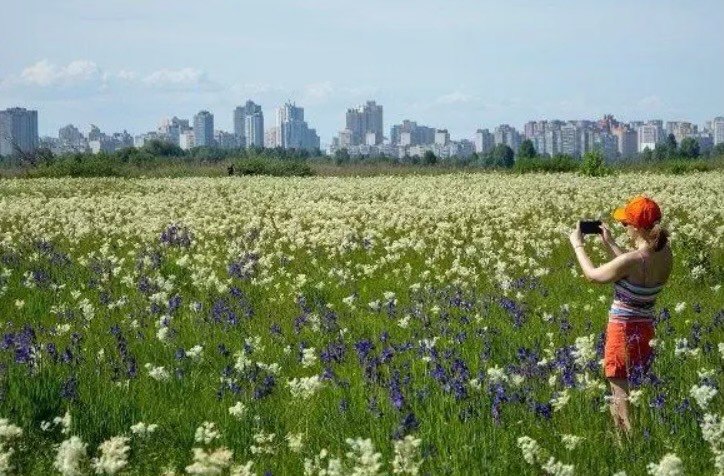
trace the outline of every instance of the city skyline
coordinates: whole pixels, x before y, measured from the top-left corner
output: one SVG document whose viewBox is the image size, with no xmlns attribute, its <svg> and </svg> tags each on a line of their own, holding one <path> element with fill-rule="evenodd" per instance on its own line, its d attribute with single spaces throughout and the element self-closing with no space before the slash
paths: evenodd
<svg viewBox="0 0 724 476">
<path fill-rule="evenodd" d="M 288 101 L 276 109 L 276 120 L 273 126 L 264 129 L 263 107 L 248 99 L 245 104 L 233 109 L 234 131 L 230 132 L 214 127 L 214 113 L 201 109 L 191 120 L 174 117 L 162 119 L 155 130 L 133 136 L 126 131 L 107 134 L 93 123 L 87 137 L 72 124 L 59 128 L 57 136 L 38 136 L 38 111 L 16 107 L 0 111 L 0 150 L 6 155 L 18 149 L 27 153 L 39 145 L 59 154 L 82 151 L 111 152 L 132 146 L 141 147 L 152 140 L 166 142 L 187 150 L 197 146 L 231 149 L 261 146 L 269 148 L 304 149 L 313 153 L 320 148 L 323 153 L 333 154 L 344 149 L 352 156 L 373 156 L 384 155 L 394 157 L 421 156 L 429 151 L 440 157 L 466 157 L 476 153 L 486 154 L 501 143 L 516 152 L 527 138 L 537 153 L 549 156 L 567 155 L 575 158 L 595 149 L 601 151 L 607 161 L 636 157 L 648 150 L 658 149 L 658 145 L 673 140 L 678 144 L 691 139 L 699 151 L 707 152 L 724 141 L 724 117 L 718 116 L 706 121 L 703 127 L 688 121 L 666 121 L 659 119 L 621 121 L 612 115 L 604 115 L 601 119 L 529 120 L 519 129 L 508 124 L 499 124 L 490 132 L 489 128 L 478 128 L 472 137 L 454 139 L 447 128 L 426 126 L 410 120 L 389 126 L 389 135 L 384 134 L 383 106 L 374 100 L 346 109 L 345 128 L 339 131 L 329 147 L 321 147 L 319 136 L 304 118 L 304 108 Z"/>
<path fill-rule="evenodd" d="M 232 117 L 226 112 L 250 97 L 269 110 L 289 100 L 306 106 L 308 123 L 315 124 L 325 146 L 338 133 L 347 107 L 374 97 L 385 106 L 386 120 L 391 124 L 410 118 L 431 126 L 448 128 L 452 136 L 462 137 L 484 124 L 510 123 L 519 127 L 529 118 L 587 118 L 612 113 L 624 120 L 655 118 L 691 121 L 699 124 L 719 114 L 724 92 L 717 82 L 724 73 L 724 44 L 717 33 L 724 16 L 724 4 L 711 0 L 687 4 L 671 1 L 618 4 L 516 1 L 507 3 L 462 1 L 450 5 L 424 0 L 415 3 L 371 1 L 364 3 L 324 0 L 245 5 L 211 0 L 178 8 L 178 4 L 162 0 L 142 5 L 127 2 L 33 1 L 2 6 L 7 23 L 0 32 L 0 41 L 15 47 L 0 50 L 0 109 L 19 106 L 42 111 L 39 125 L 41 136 L 53 133 L 68 123 L 141 133 L 156 124 L 160 115 L 191 116 L 204 108 L 214 113 L 219 129 L 233 131 Z M 236 28 L 242 18 L 254 18 L 241 29 Z"/>
</svg>

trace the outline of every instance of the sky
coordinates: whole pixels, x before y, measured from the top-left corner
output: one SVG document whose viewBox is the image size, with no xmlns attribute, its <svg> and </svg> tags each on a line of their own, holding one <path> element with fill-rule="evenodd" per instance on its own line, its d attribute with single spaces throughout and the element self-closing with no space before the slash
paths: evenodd
<svg viewBox="0 0 724 476">
<path fill-rule="evenodd" d="M 158 0 L 2 0 L 0 17 L 0 109 L 16 106 L 38 109 L 40 134 L 57 136 L 57 129 L 71 122 L 86 132 L 92 122 L 108 133 L 125 129 L 134 134 L 154 129 L 164 117 L 190 118 L 202 108 L 214 113 L 216 129 L 233 130 L 233 108 L 250 98 L 263 106 L 266 126 L 274 124 L 275 109 L 289 99 L 305 109 L 305 118 L 320 134 L 323 147 L 345 124 L 345 110 L 373 99 L 383 105 L 386 135 L 390 126 L 407 118 L 428 126 L 448 129 L 453 138 L 472 138 L 476 129 L 507 123 L 519 128 L 529 119 L 596 119 L 608 112 L 623 120 L 689 120 L 698 124 L 724 114 L 724 42 L 724 0 L 681 1 L 677 0 L 596 1 L 582 0 L 406 0 L 268 0 L 262 1 L 230 0 L 176 1 Z"/>
</svg>

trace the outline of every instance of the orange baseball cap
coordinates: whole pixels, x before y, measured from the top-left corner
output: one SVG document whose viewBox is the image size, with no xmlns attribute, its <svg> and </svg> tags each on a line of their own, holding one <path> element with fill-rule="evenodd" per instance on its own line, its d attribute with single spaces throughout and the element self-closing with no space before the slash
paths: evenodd
<svg viewBox="0 0 724 476">
<path fill-rule="evenodd" d="M 651 229 L 656 222 L 660 220 L 662 216 L 661 211 L 657 203 L 653 200 L 643 195 L 639 195 L 630 200 L 624 207 L 617 208 L 612 214 L 614 219 L 625 224 L 630 224 L 638 228 Z"/>
</svg>

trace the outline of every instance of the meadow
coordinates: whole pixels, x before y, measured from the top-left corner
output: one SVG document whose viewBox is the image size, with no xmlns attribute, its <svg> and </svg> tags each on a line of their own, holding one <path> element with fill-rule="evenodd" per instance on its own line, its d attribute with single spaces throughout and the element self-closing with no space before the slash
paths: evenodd
<svg viewBox="0 0 724 476">
<path fill-rule="evenodd" d="M 0 180 L 0 474 L 150 474 L 316 475 L 437 474 L 724 475 L 724 398 L 722 394 L 724 347 L 724 171 L 673 176 L 642 172 L 595 178 L 569 174 L 512 174 L 491 173 L 354 177 L 78 178 Z M 567 237 L 579 219 L 600 217 L 609 223 L 612 210 L 640 192 L 650 195 L 661 205 L 675 255 L 674 275 L 657 301 L 655 360 L 650 370 L 636 369 L 631 378 L 634 434 L 619 447 L 607 406 L 608 389 L 602 372 L 603 336 L 613 287 L 588 282 L 582 276 Z M 584 245 L 595 264 L 609 259 L 599 238 L 588 236 Z M 620 245 L 629 246 L 622 228 L 611 224 Z"/>
</svg>

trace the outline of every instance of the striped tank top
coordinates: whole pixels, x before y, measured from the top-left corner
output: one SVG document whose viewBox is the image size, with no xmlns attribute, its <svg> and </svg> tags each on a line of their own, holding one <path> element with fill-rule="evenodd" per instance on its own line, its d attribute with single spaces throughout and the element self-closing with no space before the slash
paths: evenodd
<svg viewBox="0 0 724 476">
<path fill-rule="evenodd" d="M 652 286 L 643 286 L 632 283 L 625 278 L 622 278 L 614 283 L 614 298 L 609 313 L 609 322 L 650 322 L 655 318 L 654 308 L 657 295 L 663 288 L 663 284 Z M 645 261 L 643 256 L 641 256 L 643 266 L 645 267 Z"/>
</svg>

